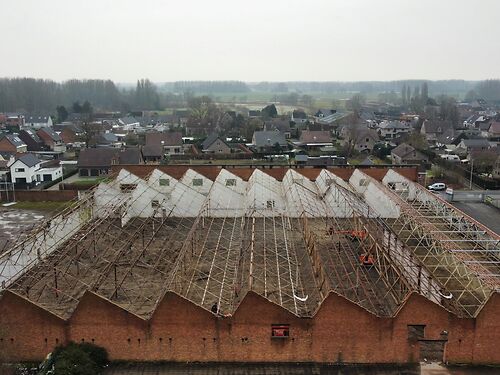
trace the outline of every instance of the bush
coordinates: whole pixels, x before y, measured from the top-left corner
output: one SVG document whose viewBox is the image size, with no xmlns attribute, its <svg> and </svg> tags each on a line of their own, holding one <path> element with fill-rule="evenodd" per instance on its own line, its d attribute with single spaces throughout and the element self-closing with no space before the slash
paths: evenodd
<svg viewBox="0 0 500 375">
<path fill-rule="evenodd" d="M 57 346 L 48 360 L 43 365 L 41 373 L 43 375 L 47 374 L 70 375 L 90 375 L 99 374 L 101 370 L 109 363 L 108 355 L 105 349 L 89 343 L 71 343 L 66 346 Z"/>
</svg>

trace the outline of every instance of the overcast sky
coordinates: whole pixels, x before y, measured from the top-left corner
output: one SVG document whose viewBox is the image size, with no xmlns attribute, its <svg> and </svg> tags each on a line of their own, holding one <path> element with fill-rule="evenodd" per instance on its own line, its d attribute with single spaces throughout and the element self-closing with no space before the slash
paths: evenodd
<svg viewBox="0 0 500 375">
<path fill-rule="evenodd" d="M 132 82 L 143 76 L 156 81 L 193 80 L 234 80 L 255 81 L 320 80 L 467 79 L 500 78 L 500 0 L 258 0 L 248 1 L 226 0 L 51 0 L 0 0 L 0 77 L 24 76 L 62 80 L 73 78 L 108 78 L 121 82 Z"/>
</svg>

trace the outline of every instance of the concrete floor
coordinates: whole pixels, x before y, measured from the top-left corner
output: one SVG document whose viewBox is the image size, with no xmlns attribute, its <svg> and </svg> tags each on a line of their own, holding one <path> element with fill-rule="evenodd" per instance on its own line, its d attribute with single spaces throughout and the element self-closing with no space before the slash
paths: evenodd
<svg viewBox="0 0 500 375">
<path fill-rule="evenodd" d="M 452 204 L 459 209 L 476 220 L 489 228 L 493 231 L 500 235 L 500 210 L 496 208 L 483 203 L 475 202 L 453 202 Z"/>
<path fill-rule="evenodd" d="M 34 226 L 39 224 L 41 220 L 45 218 L 47 214 L 43 212 L 20 209 L 0 207 L 0 254 L 5 249 L 9 247 L 8 245 L 17 240 L 22 233 L 30 230 Z"/>
</svg>

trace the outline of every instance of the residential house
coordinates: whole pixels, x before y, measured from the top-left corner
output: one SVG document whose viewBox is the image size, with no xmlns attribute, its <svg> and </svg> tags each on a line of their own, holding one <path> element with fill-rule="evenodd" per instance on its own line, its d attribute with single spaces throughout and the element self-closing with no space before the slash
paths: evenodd
<svg viewBox="0 0 500 375">
<path fill-rule="evenodd" d="M 428 164 L 429 160 L 427 156 L 416 149 L 412 146 L 406 143 L 402 143 L 391 151 L 391 159 L 393 164 L 414 164 L 421 165 Z"/>
<path fill-rule="evenodd" d="M 147 145 L 147 144 L 142 147 L 142 154 L 145 163 L 159 163 L 163 158 L 165 154 L 164 150 L 161 144 L 155 144 Z"/>
<path fill-rule="evenodd" d="M 59 166 L 51 167 L 42 167 L 36 171 L 36 178 L 37 182 L 48 182 L 56 180 L 63 177 L 63 171 L 62 166 L 58 165 Z"/>
<path fill-rule="evenodd" d="M 76 142 L 81 138 L 84 133 L 84 131 L 80 126 L 76 124 L 68 123 L 69 124 L 57 125 L 53 125 L 53 129 L 59 132 L 59 134 L 64 144 L 68 145 L 72 144 Z"/>
<path fill-rule="evenodd" d="M 463 122 L 464 127 L 468 127 L 468 128 L 472 127 L 476 127 L 477 124 L 484 121 L 484 116 L 481 115 L 477 113 L 475 113 L 471 115 Z"/>
<path fill-rule="evenodd" d="M 202 145 L 202 152 L 206 153 L 227 154 L 231 153 L 231 147 L 222 139 L 215 133 L 213 133 L 205 139 Z"/>
<path fill-rule="evenodd" d="M 25 117 L 23 114 L 15 113 L 5 113 L 2 122 L 3 125 L 8 128 L 12 131 L 18 131 L 24 126 L 25 122 Z"/>
<path fill-rule="evenodd" d="M 56 152 L 66 152 L 66 146 L 63 142 L 60 136 L 50 127 L 45 127 L 38 129 L 37 134 L 49 150 Z"/>
<path fill-rule="evenodd" d="M 157 146 L 152 148 L 158 149 L 158 146 L 161 146 L 163 150 L 163 154 L 162 156 L 166 154 L 171 155 L 179 155 L 184 153 L 182 138 L 182 133 L 178 132 L 165 132 L 161 133 L 157 132 L 147 132 L 145 140 L 145 145 L 150 147 Z"/>
<path fill-rule="evenodd" d="M 409 124 L 405 122 L 397 121 L 382 121 L 378 126 L 378 132 L 383 139 L 389 140 L 397 138 L 403 134 L 407 134 L 411 132 L 411 128 Z"/>
<path fill-rule="evenodd" d="M 27 152 L 27 145 L 16 135 L 10 134 L 6 134 L 0 140 L 0 152 L 5 152 L 14 154 L 17 153 L 23 153 Z"/>
<path fill-rule="evenodd" d="M 316 123 L 325 124 L 329 125 L 334 126 L 343 120 L 352 115 L 352 112 L 344 112 L 336 111 L 336 112 L 326 116 L 322 117 L 315 117 L 315 121 Z"/>
<path fill-rule="evenodd" d="M 481 137 L 488 138 L 489 136 L 489 130 L 492 123 L 492 122 L 490 119 L 489 121 L 480 123 L 477 125 L 476 129 L 479 133 L 480 138 Z"/>
<path fill-rule="evenodd" d="M 119 142 L 118 137 L 116 134 L 109 132 L 105 132 L 107 133 L 102 133 L 97 136 L 96 139 L 96 143 L 97 147 L 116 147 L 120 148 L 124 145 L 123 142 Z"/>
<path fill-rule="evenodd" d="M 282 132 L 276 131 L 254 131 L 252 139 L 252 146 L 259 150 L 263 151 L 267 149 L 270 149 L 278 145 L 281 147 L 287 147 L 288 144 L 285 136 Z"/>
<path fill-rule="evenodd" d="M 295 110 L 292 112 L 291 121 L 294 123 L 298 125 L 305 124 L 308 120 L 307 114 L 304 111 L 300 110 Z"/>
<path fill-rule="evenodd" d="M 27 128 L 28 129 L 24 129 L 19 132 L 19 137 L 27 146 L 27 151 L 41 151 L 46 149 L 46 147 L 44 143 L 34 130 Z"/>
<path fill-rule="evenodd" d="M 463 139 L 457 146 L 456 153 L 460 155 L 469 155 L 473 152 L 478 152 L 487 150 L 491 147 L 489 142 L 485 139 Z"/>
<path fill-rule="evenodd" d="M 451 121 L 431 120 L 425 120 L 421 128 L 420 132 L 424 135 L 428 142 L 433 143 L 441 143 L 445 144 L 450 142 L 444 142 L 446 137 L 452 137 L 454 133 L 453 125 Z"/>
<path fill-rule="evenodd" d="M 317 148 L 327 146 L 333 146 L 332 141 L 331 135 L 329 131 L 323 131 L 303 130 L 299 139 L 299 144 L 303 147 L 308 148 L 306 149 Z"/>
<path fill-rule="evenodd" d="M 24 126 L 28 127 L 32 127 L 36 129 L 42 128 L 45 127 L 52 127 L 53 123 L 53 121 L 50 115 L 25 115 L 24 118 Z"/>
<path fill-rule="evenodd" d="M 115 148 L 106 148 L 86 148 L 81 150 L 78 159 L 77 165 L 80 177 L 85 177 L 89 176 L 94 177 L 109 175 L 112 165 L 119 164 L 128 164 L 130 165 L 143 164 L 143 160 L 141 152 L 138 147 L 124 149 L 122 150 Z"/>
<path fill-rule="evenodd" d="M 140 121 L 133 117 L 129 116 L 127 117 L 123 117 L 118 119 L 118 125 L 122 127 L 124 131 L 130 131 L 138 129 L 141 127 Z"/>
<path fill-rule="evenodd" d="M 292 134 L 292 130 L 291 128 L 289 119 L 274 118 L 269 120 L 264 123 L 264 129 L 262 130 L 273 131 L 278 131 L 282 132 L 285 136 L 286 139 L 290 139 Z"/>
<path fill-rule="evenodd" d="M 362 152 L 371 152 L 376 144 L 379 140 L 378 133 L 374 130 L 369 128 L 363 124 L 359 124 L 355 125 L 348 125 L 344 126 L 340 132 L 340 135 L 343 139 L 343 145 L 350 145 L 355 151 Z"/>
<path fill-rule="evenodd" d="M 499 121 L 496 121 L 492 122 L 488 130 L 488 138 L 491 140 L 500 140 L 500 123 Z"/>
<path fill-rule="evenodd" d="M 20 187 L 33 186 L 37 184 L 37 172 L 40 168 L 41 162 L 34 154 L 26 153 L 16 158 L 13 157 L 9 162 L 8 166 L 10 169 L 11 177 L 11 181 Z"/>
<path fill-rule="evenodd" d="M 314 115 L 315 118 L 319 119 L 327 117 L 336 113 L 337 111 L 334 109 L 319 109 Z"/>
<path fill-rule="evenodd" d="M 249 110 L 248 113 L 248 117 L 251 118 L 256 118 L 261 116 L 261 111 L 259 110 Z"/>
</svg>

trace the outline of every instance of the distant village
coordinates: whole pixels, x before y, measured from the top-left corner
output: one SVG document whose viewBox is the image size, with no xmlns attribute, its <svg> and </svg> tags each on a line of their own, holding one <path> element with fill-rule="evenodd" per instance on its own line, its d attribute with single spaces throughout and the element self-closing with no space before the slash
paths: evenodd
<svg viewBox="0 0 500 375">
<path fill-rule="evenodd" d="M 72 182 L 86 185 L 85 180 L 104 178 L 109 174 L 113 165 L 206 163 L 217 165 L 286 165 L 308 168 L 342 165 L 372 166 L 381 165 L 417 165 L 422 172 L 440 170 L 444 172 L 454 171 L 466 177 L 471 171 L 477 176 L 476 180 L 494 188 L 500 184 L 500 112 L 499 107 L 480 98 L 453 104 L 451 108 L 444 108 L 432 100 L 426 100 L 419 112 L 409 111 L 407 106 L 375 101 L 359 101 L 354 97 L 342 108 L 323 108 L 305 109 L 300 107 L 283 110 L 279 103 L 270 103 L 254 109 L 241 108 L 229 109 L 215 103 L 209 97 L 200 97 L 192 108 L 174 109 L 167 111 L 98 112 L 93 110 L 88 102 L 81 106 L 76 102 L 72 109 L 58 108 L 58 115 L 43 113 L 0 113 L 0 165 L 1 185 L 17 189 L 49 188 L 70 175 L 75 175 Z"/>
</svg>

